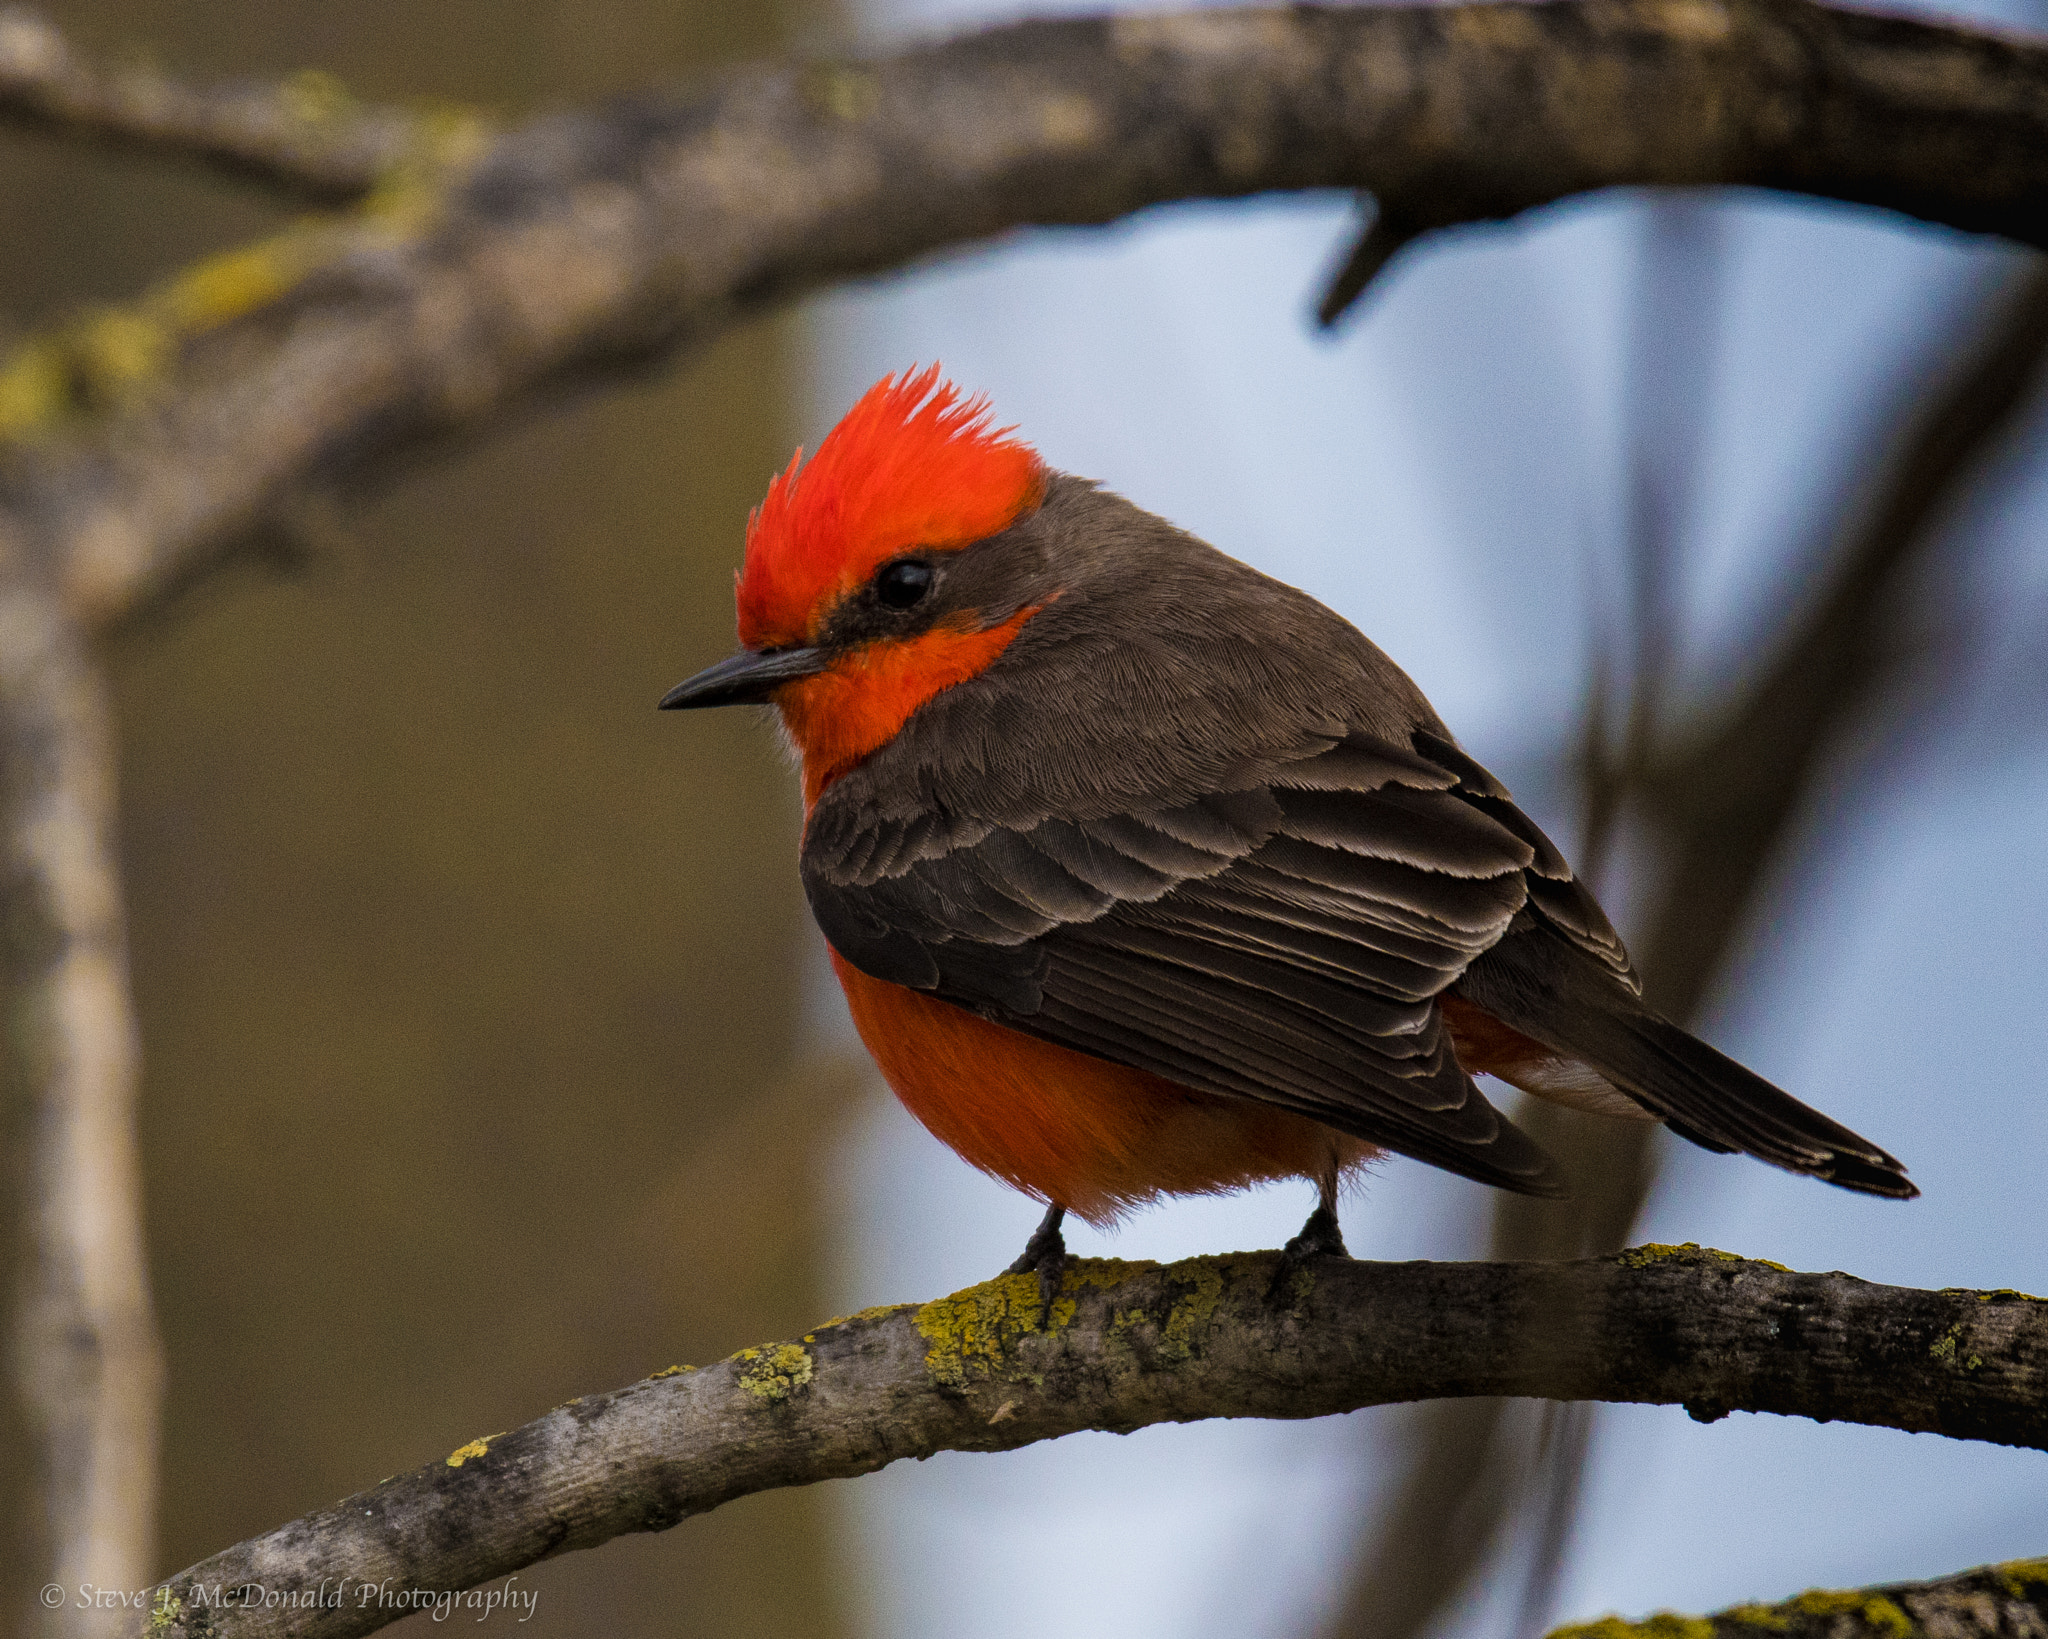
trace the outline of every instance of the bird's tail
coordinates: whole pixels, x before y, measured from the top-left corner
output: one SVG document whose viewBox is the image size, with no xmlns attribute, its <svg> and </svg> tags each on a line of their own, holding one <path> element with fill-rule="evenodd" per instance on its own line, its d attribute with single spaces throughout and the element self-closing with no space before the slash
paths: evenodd
<svg viewBox="0 0 2048 1639">
<path fill-rule="evenodd" d="M 1710 1149 L 1742 1152 L 1791 1171 L 1809 1174 L 1851 1190 L 1905 1200 L 1919 1193 L 1896 1158 L 1860 1135 L 1800 1101 L 1661 1016 L 1646 1010 L 1634 1016 L 1594 1020 L 1599 1049 L 1581 1051 L 1599 1072 L 1644 1104 L 1681 1136 Z"/>
<path fill-rule="evenodd" d="M 1808 1174 L 1859 1192 L 1901 1200 L 1919 1195 L 1900 1162 L 1877 1145 L 1795 1098 L 1653 1011 L 1545 928 L 1511 935 L 1469 968 L 1457 988 L 1467 999 L 1513 1028 L 1586 1064 L 1659 1117 L 1680 1136 L 1711 1150 L 1743 1153 L 1793 1172 Z M 1533 948 L 1540 941 L 1557 949 Z"/>
</svg>

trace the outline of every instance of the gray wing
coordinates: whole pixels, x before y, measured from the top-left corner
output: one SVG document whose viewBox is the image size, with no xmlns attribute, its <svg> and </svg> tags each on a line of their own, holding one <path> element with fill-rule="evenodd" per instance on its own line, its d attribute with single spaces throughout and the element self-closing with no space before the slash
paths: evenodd
<svg viewBox="0 0 2048 1639">
<path fill-rule="evenodd" d="M 1489 1105 L 1454 1057 L 1435 1000 L 1539 893 L 1560 901 L 1565 933 L 1625 973 L 1619 942 L 1552 847 L 1484 771 L 1439 737 L 1421 734 L 1411 749 L 1355 732 L 1312 753 L 1247 772 L 1253 783 L 1184 804 L 1074 820 L 1026 815 L 995 823 L 931 809 L 906 816 L 824 796 L 807 827 L 802 875 L 815 918 L 838 953 L 869 975 L 931 993 L 1010 1027 L 1213 1094 L 1263 1101 L 1483 1182 L 1531 1193 L 1556 1193 L 1559 1181 L 1542 1151 Z"/>
</svg>

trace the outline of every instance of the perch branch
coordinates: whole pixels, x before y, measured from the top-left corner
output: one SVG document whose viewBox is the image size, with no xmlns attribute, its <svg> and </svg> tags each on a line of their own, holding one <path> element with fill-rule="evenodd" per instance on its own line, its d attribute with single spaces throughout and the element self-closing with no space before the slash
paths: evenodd
<svg viewBox="0 0 2048 1639">
<path fill-rule="evenodd" d="M 1032 22 L 873 60 L 771 65 L 736 71 L 700 93 L 644 96 L 547 118 L 489 139 L 409 192 L 252 260 L 188 325 L 142 325 L 118 406 L 70 427 L 74 403 L 35 374 L 0 378 L 0 419 L 26 437 L 0 496 L 64 568 L 68 599 L 89 621 L 111 621 L 191 571 L 300 484 L 480 420 L 552 384 L 701 342 L 744 315 L 807 290 L 1034 224 L 1101 224 L 1163 202 L 1322 187 L 1369 193 L 1404 231 L 1503 218 L 1579 192 L 1617 185 L 1752 184 L 1875 205 L 1962 229 L 2048 243 L 2048 48 L 2003 36 L 1782 0 L 1559 0 L 1553 4 L 1306 8 Z"/>
<path fill-rule="evenodd" d="M 872 1310 L 698 1370 L 678 1367 L 614 1393 L 590 1396 L 220 1554 L 159 1586 L 147 1616 L 150 1639 L 205 1633 L 211 1639 L 331 1639 L 368 1632 L 415 1608 L 409 1595 L 471 1589 L 547 1557 L 634 1531 L 659 1530 L 754 1491 L 864 1473 L 943 1450 L 1003 1451 L 1073 1432 L 1223 1416 L 1312 1417 L 1378 1404 L 1447 1396 L 1512 1395 L 1680 1404 L 1702 1420 L 1751 1409 L 2048 1448 L 2048 1302 L 2014 1293 L 1927 1292 L 1791 1271 L 1694 1248 L 1647 1247 L 1612 1258 L 1557 1264 L 1319 1263 L 1276 1290 L 1277 1256 L 1253 1253 L 1160 1265 L 1089 1261 L 1073 1267 L 1044 1330 L 1035 1280 L 1010 1275 L 937 1302 Z"/>
</svg>

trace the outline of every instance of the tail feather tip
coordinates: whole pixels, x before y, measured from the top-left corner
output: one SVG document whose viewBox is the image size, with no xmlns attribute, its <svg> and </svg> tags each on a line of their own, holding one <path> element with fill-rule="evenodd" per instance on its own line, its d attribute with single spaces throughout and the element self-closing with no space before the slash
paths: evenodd
<svg viewBox="0 0 2048 1639">
<path fill-rule="evenodd" d="M 1920 1192 L 1906 1175 L 1904 1167 L 1886 1155 L 1880 1163 L 1835 1151 L 1818 1170 L 1818 1175 L 1833 1184 L 1862 1193 L 1893 1199 L 1906 1200 L 1917 1198 Z"/>
</svg>

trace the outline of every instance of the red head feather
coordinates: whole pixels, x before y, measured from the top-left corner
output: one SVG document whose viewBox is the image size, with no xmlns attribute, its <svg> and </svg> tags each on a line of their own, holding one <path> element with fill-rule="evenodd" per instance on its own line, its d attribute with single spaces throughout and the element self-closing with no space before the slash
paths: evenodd
<svg viewBox="0 0 2048 1639">
<path fill-rule="evenodd" d="M 823 440 L 807 464 L 800 449 L 750 517 L 737 593 L 739 638 L 751 650 L 811 642 L 829 610 L 891 557 L 912 549 L 958 549 L 1003 530 L 1040 502 L 1046 468 L 1032 448 L 988 426 L 991 409 L 982 397 L 964 399 L 935 366 L 884 378 L 869 390 Z"/>
</svg>

